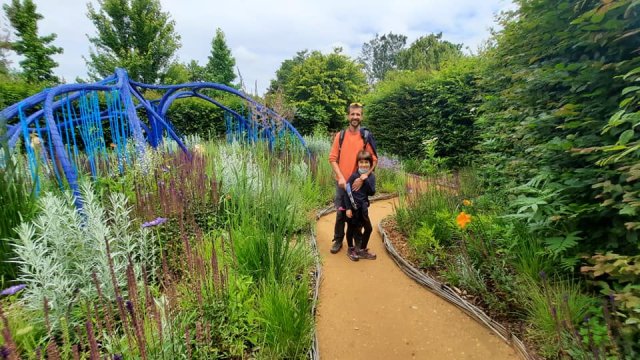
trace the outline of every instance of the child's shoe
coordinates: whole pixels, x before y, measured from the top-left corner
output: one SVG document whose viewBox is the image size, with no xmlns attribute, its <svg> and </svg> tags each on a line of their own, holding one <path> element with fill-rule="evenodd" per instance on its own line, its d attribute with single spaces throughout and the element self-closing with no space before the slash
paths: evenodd
<svg viewBox="0 0 640 360">
<path fill-rule="evenodd" d="M 359 259 L 359 257 L 355 247 L 349 247 L 347 251 L 347 255 L 351 261 L 358 261 Z"/>
<path fill-rule="evenodd" d="M 357 251 L 357 255 L 360 259 L 361 258 L 369 260 L 374 260 L 377 258 L 376 254 L 369 252 L 369 251 L 368 247 L 367 249 L 361 249 Z"/>
</svg>

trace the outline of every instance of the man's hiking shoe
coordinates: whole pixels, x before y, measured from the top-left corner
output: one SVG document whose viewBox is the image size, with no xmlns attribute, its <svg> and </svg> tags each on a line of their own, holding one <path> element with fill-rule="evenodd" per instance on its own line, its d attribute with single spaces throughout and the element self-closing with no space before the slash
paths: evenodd
<svg viewBox="0 0 640 360">
<path fill-rule="evenodd" d="M 359 257 L 355 248 L 356 247 L 349 247 L 347 251 L 347 255 L 351 261 L 358 261 L 359 259 Z"/>
<path fill-rule="evenodd" d="M 360 258 L 370 260 L 374 260 L 377 258 L 376 254 L 369 252 L 369 249 L 365 249 L 363 250 L 358 250 L 357 252 L 357 256 Z"/>
<path fill-rule="evenodd" d="M 338 253 L 340 250 L 342 246 L 342 242 L 340 241 L 333 241 L 333 244 L 330 250 L 331 253 L 334 254 Z"/>
</svg>

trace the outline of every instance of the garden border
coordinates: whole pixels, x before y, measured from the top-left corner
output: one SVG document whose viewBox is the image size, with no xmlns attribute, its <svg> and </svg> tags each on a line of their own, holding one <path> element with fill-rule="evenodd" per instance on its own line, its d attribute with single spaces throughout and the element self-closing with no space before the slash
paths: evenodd
<svg viewBox="0 0 640 360">
<path fill-rule="evenodd" d="M 415 281 L 440 297 L 459 308 L 477 322 L 484 325 L 492 331 L 519 353 L 522 358 L 528 360 L 534 360 L 535 358 L 529 354 L 523 342 L 514 334 L 509 331 L 503 326 L 485 314 L 481 309 L 470 303 L 461 297 L 452 289 L 448 286 L 428 276 L 415 268 L 407 261 L 399 255 L 391 243 L 380 221 L 378 228 L 382 236 L 385 247 L 387 251 L 401 270 Z"/>
</svg>

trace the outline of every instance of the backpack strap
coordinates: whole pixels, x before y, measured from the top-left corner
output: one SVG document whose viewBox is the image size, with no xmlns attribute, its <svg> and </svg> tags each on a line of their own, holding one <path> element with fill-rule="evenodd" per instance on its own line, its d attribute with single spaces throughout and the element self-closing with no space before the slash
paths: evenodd
<svg viewBox="0 0 640 360">
<path fill-rule="evenodd" d="M 365 128 L 360 128 L 360 130 L 364 145 L 363 149 L 366 150 L 367 145 L 370 145 L 374 155 L 377 157 L 376 145 L 374 140 L 369 129 Z"/>
<path fill-rule="evenodd" d="M 339 137 L 339 146 L 337 160 L 338 165 L 340 160 L 341 148 L 344 140 L 345 134 L 346 129 L 342 129 L 340 132 Z"/>
</svg>

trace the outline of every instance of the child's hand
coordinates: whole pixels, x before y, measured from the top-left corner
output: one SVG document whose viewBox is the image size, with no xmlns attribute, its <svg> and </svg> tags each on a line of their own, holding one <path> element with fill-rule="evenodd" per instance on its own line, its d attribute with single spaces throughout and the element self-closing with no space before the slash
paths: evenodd
<svg viewBox="0 0 640 360">
<path fill-rule="evenodd" d="M 351 209 L 350 209 L 346 211 L 346 215 L 348 218 L 352 218 L 353 217 L 353 213 Z"/>
</svg>

